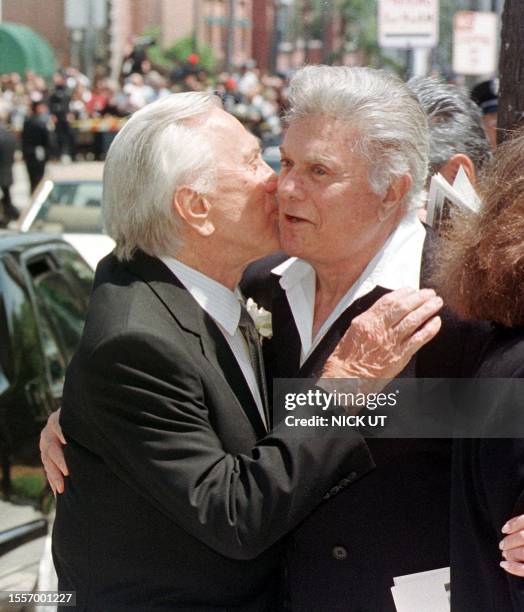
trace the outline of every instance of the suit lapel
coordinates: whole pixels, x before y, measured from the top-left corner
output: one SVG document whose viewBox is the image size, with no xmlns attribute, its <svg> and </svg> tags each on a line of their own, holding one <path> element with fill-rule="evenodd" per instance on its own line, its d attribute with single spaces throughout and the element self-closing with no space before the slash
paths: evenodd
<svg viewBox="0 0 524 612">
<path fill-rule="evenodd" d="M 300 366 L 300 361 L 301 343 L 299 334 L 287 300 L 285 292 L 279 287 L 279 289 L 275 296 L 272 307 L 272 313 L 274 336 L 272 342 L 276 350 L 274 351 L 271 378 L 291 378 L 296 377 Z"/>
<path fill-rule="evenodd" d="M 327 359 L 349 327 L 353 319 L 364 312 L 374 304 L 382 295 L 386 294 L 390 290 L 377 286 L 369 293 L 356 300 L 341 314 L 331 326 L 318 344 L 305 361 L 299 371 L 298 377 L 306 377 L 319 376 Z"/>
<path fill-rule="evenodd" d="M 226 339 L 214 321 L 195 301 L 191 295 L 178 279 L 159 259 L 149 256 L 142 252 L 138 252 L 128 266 L 131 271 L 145 281 L 170 313 L 183 329 L 199 338 L 202 353 L 218 375 L 224 379 L 230 387 L 243 413 L 250 422 L 258 437 L 265 435 L 266 430 L 253 397 L 239 365 Z"/>
</svg>

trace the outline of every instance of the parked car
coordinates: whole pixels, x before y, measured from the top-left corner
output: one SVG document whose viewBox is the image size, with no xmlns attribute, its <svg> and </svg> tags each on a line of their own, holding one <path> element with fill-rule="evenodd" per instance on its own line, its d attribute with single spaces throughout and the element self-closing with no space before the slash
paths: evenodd
<svg viewBox="0 0 524 612">
<path fill-rule="evenodd" d="M 61 397 L 66 367 L 79 341 L 82 331 L 93 278 L 93 271 L 72 246 L 60 238 L 41 234 L 28 234 L 0 231 L 0 456 L 2 463 L 2 486 L 4 497 L 8 497 L 11 490 L 10 468 L 14 462 L 29 465 L 39 465 L 38 437 L 49 413 L 59 406 Z"/>
<path fill-rule="evenodd" d="M 73 165 L 50 165 L 49 174 L 41 183 L 35 192 L 28 207 L 16 225 L 22 232 L 33 231 L 57 234 L 62 234 L 65 239 L 76 248 L 90 265 L 94 269 L 100 259 L 113 249 L 114 243 L 112 239 L 103 233 L 101 211 L 103 162 L 81 162 Z"/>
</svg>

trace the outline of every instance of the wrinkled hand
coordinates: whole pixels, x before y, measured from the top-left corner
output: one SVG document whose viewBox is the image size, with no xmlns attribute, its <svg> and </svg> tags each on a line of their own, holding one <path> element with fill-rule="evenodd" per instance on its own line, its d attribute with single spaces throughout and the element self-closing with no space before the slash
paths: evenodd
<svg viewBox="0 0 524 612">
<path fill-rule="evenodd" d="M 502 552 L 502 555 L 505 560 L 500 563 L 501 567 L 507 572 L 517 576 L 524 577 L 524 514 L 511 519 L 503 526 L 502 531 L 506 535 L 500 543 L 499 546 Z"/>
<path fill-rule="evenodd" d="M 437 334 L 441 326 L 441 320 L 436 314 L 444 303 L 431 289 L 416 290 L 409 288 L 403 288 L 387 294 L 381 298 L 367 311 L 354 319 L 349 328 L 325 364 L 322 378 L 355 378 L 377 381 L 365 383 L 366 391 L 379 390 L 375 386 L 384 387 L 387 381 L 402 371 L 414 354 Z"/>
<path fill-rule="evenodd" d="M 69 474 L 62 447 L 67 444 L 59 424 L 60 409 L 50 415 L 46 425 L 42 431 L 40 437 L 40 450 L 41 458 L 49 484 L 55 495 L 64 491 L 64 477 Z"/>
</svg>

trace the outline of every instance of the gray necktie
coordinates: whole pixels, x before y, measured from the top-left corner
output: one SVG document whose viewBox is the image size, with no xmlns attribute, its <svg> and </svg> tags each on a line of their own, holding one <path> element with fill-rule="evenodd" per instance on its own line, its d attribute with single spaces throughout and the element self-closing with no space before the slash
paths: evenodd
<svg viewBox="0 0 524 612">
<path fill-rule="evenodd" d="M 241 302 L 241 311 L 240 320 L 238 325 L 240 330 L 243 335 L 247 345 L 251 363 L 255 374 L 263 405 L 264 412 L 266 419 L 266 424 L 269 429 L 270 425 L 268 397 L 260 337 L 253 320 L 244 305 Z"/>
</svg>

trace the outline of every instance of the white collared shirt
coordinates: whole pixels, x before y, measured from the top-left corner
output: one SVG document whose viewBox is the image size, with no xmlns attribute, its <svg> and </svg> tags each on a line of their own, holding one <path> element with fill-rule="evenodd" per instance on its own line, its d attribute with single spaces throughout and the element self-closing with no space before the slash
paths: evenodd
<svg viewBox="0 0 524 612">
<path fill-rule="evenodd" d="M 420 272 L 422 252 L 426 233 L 414 210 L 405 216 L 377 254 L 371 260 L 357 280 L 344 295 L 313 338 L 312 330 L 313 326 L 316 284 L 316 276 L 313 267 L 305 261 L 295 257 L 287 260 L 272 270 L 274 274 L 281 276 L 280 283 L 285 292 L 301 341 L 301 350 L 300 365 L 304 362 L 339 316 L 355 301 L 368 293 L 378 286 L 393 290 L 406 286 L 418 289 L 420 282 Z"/>
<path fill-rule="evenodd" d="M 243 335 L 238 327 L 241 311 L 240 301 L 241 297 L 240 291 L 236 293 L 209 277 L 171 257 L 161 256 L 159 258 L 181 282 L 202 309 L 214 320 L 230 347 L 239 365 L 255 401 L 263 422 L 267 430 L 268 426 L 266 421 L 263 404 L 255 373 L 252 366 L 247 345 Z"/>
</svg>

